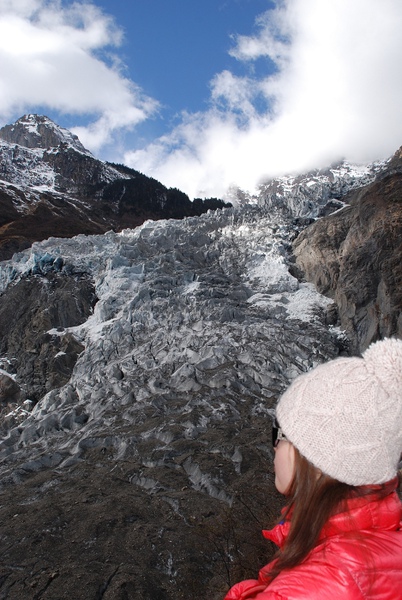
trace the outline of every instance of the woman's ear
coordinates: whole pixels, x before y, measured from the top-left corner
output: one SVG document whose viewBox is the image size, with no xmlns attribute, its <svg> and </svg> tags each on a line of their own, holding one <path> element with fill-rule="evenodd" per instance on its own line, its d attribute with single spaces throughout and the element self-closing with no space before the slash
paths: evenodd
<svg viewBox="0 0 402 600">
<path fill-rule="evenodd" d="M 277 446 L 275 452 L 274 464 L 275 476 L 275 485 L 278 491 L 284 495 L 288 494 L 292 485 L 295 475 L 295 448 L 289 441 L 281 440 Z"/>
</svg>

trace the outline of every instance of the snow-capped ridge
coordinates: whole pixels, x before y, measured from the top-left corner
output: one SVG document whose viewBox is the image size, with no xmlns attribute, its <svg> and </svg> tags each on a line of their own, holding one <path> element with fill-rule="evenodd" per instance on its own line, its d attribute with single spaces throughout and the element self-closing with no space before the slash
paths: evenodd
<svg viewBox="0 0 402 600">
<path fill-rule="evenodd" d="M 89 150 L 84 147 L 77 136 L 67 129 L 59 126 L 46 116 L 34 114 L 26 114 L 17 120 L 14 124 L 8 125 L 0 129 L 0 138 L 10 143 L 14 143 L 27 148 L 40 148 L 44 149 L 57 148 L 62 144 L 65 147 L 70 147 L 81 153 L 92 156 Z"/>
<path fill-rule="evenodd" d="M 303 174 L 281 176 L 261 184 L 258 199 L 258 205 L 270 208 L 281 208 L 294 217 L 311 218 L 316 218 L 342 207 L 344 199 L 351 191 L 370 184 L 385 170 L 392 158 L 382 161 L 377 161 L 366 165 L 352 164 L 346 160 L 325 169 L 319 169 Z"/>
<path fill-rule="evenodd" d="M 0 233 L 0 261 L 9 258 L 16 252 L 27 247 L 35 241 L 54 236 L 68 237 L 82 233 L 91 234 L 105 233 L 109 230 L 117 231 L 138 226 L 146 219 L 181 218 L 225 207 L 224 201 L 213 198 L 191 202 L 186 194 L 175 188 L 167 188 L 156 180 L 121 164 L 115 164 L 97 159 L 81 145 L 77 137 L 67 130 L 58 126 L 47 117 L 29 114 L 22 117 L 14 124 L 3 127 L 0 131 L 0 212 L 2 216 L 2 225 L 7 225 Z"/>
<path fill-rule="evenodd" d="M 30 206 L 38 202 L 41 193 L 48 192 L 53 194 L 62 193 L 68 202 L 66 194 L 74 196 L 79 192 L 79 186 L 100 182 L 106 184 L 121 179 L 129 179 L 133 176 L 115 169 L 111 164 L 96 159 L 90 152 L 86 150 L 77 137 L 68 130 L 57 125 L 48 117 L 29 114 L 22 117 L 15 122 L 0 129 L 0 186 L 7 194 L 15 196 L 14 206 L 17 212 L 24 214 L 28 211 Z M 75 164 L 77 171 L 72 170 Z M 81 179 L 77 179 L 81 171 Z M 17 188 L 13 193 L 12 187 Z M 84 165 L 81 169 L 80 164 Z"/>
<path fill-rule="evenodd" d="M 29 148 L 17 144 L 13 145 L 6 141 L 0 139 L 0 178 L 4 185 L 11 184 L 22 189 L 37 188 L 53 190 L 54 188 L 56 174 L 51 165 L 42 160 L 45 151 L 41 148 Z"/>
</svg>

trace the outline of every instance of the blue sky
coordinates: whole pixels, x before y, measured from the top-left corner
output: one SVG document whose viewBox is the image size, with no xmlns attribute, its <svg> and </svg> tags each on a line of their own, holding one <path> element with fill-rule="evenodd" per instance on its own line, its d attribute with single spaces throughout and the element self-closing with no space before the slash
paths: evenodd
<svg viewBox="0 0 402 600">
<path fill-rule="evenodd" d="M 29 111 L 45 114 L 75 132 L 96 157 L 126 164 L 194 196 L 229 196 L 234 187 L 253 192 L 263 179 L 323 166 L 342 158 L 361 163 L 390 156 L 402 143 L 401 101 L 402 97 L 402 2 L 391 0 L 189 0 L 0 0 L 0 125 L 12 122 Z"/>
<path fill-rule="evenodd" d="M 141 136 L 141 140 L 131 139 L 131 143 L 138 146 L 175 126 L 179 120 L 182 111 L 193 112 L 207 110 L 210 100 L 210 82 L 217 72 L 229 69 L 241 74 L 251 71 L 272 72 L 273 66 L 269 61 L 259 61 L 255 64 L 244 65 L 228 54 L 234 43 L 233 38 L 238 34 L 246 34 L 255 29 L 255 19 L 275 4 L 266 0 L 140 0 L 129 2 L 122 0 L 99 0 L 95 3 L 113 16 L 125 35 L 119 52 L 130 76 L 146 93 L 159 101 L 161 105 L 157 117 L 144 123 L 137 128 L 135 137 Z"/>
<path fill-rule="evenodd" d="M 124 39 L 121 49 L 121 54 L 130 72 L 130 76 L 144 88 L 148 94 L 159 99 L 167 110 L 177 111 L 186 110 L 193 111 L 205 109 L 205 105 L 209 99 L 209 82 L 217 72 L 227 69 L 237 69 L 243 72 L 246 68 L 229 55 L 229 50 L 234 45 L 231 37 L 241 33 L 247 34 L 254 29 L 256 17 L 273 4 L 264 0 L 139 0 L 132 2 L 109 0 L 96 1 L 106 12 L 114 16 L 124 32 Z"/>
</svg>

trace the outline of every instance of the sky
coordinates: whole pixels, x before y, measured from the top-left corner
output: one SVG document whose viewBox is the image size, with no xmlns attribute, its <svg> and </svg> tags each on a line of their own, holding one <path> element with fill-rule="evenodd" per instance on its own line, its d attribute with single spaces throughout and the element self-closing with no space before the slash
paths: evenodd
<svg viewBox="0 0 402 600">
<path fill-rule="evenodd" d="M 324 167 L 342 159 L 362 163 L 389 157 L 402 145 L 402 0 L 76 0 L 0 0 L 0 126 L 11 123 L 26 113 L 44 114 L 75 133 L 95 157 L 128 165 L 194 197 L 230 197 L 236 187 L 253 194 L 261 182 L 273 177 Z"/>
</svg>

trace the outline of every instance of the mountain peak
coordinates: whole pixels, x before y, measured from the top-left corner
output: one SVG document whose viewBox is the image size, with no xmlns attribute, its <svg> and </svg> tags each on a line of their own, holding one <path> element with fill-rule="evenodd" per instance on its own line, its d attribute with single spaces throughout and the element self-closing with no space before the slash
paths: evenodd
<svg viewBox="0 0 402 600">
<path fill-rule="evenodd" d="M 46 116 L 34 114 L 26 114 L 20 118 L 13 124 L 7 125 L 0 129 L 0 138 L 9 143 L 14 143 L 29 148 L 40 148 L 44 149 L 57 147 L 61 144 L 65 144 L 82 153 L 90 154 L 79 141 L 78 137 L 66 129 L 59 126 Z"/>
</svg>

